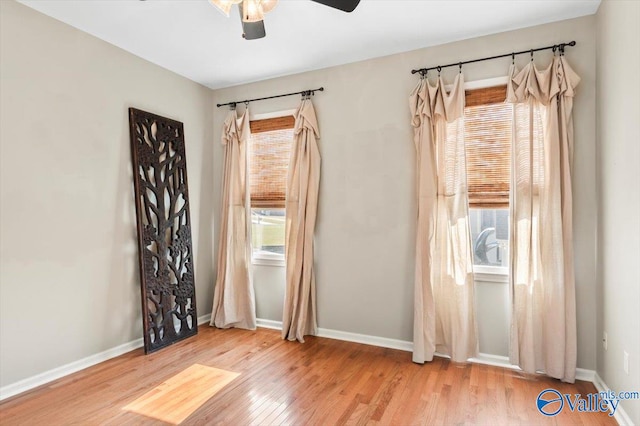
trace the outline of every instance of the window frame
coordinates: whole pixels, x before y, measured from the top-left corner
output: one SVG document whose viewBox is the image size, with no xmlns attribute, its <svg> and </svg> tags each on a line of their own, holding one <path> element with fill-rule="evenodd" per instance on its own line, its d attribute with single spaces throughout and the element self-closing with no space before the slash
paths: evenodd
<svg viewBox="0 0 640 426">
<path fill-rule="evenodd" d="M 499 266 L 477 265 L 473 264 L 474 281 L 480 282 L 497 283 L 501 284 L 509 282 L 509 266 Z M 465 91 L 470 90 L 481 89 L 495 86 L 508 84 L 508 76 L 499 77 L 465 82 L 464 87 Z M 445 90 L 450 90 L 453 86 L 447 85 Z M 508 250 L 512 250 L 510 246 Z"/>
<path fill-rule="evenodd" d="M 251 245 L 251 264 L 260 266 L 283 267 L 285 266 L 285 255 L 261 251 L 256 253 Z M 254 114 L 250 112 L 249 121 L 263 120 L 283 117 L 291 115 L 295 116 L 296 109 L 290 109 L 286 110 L 283 110 L 265 113 Z M 263 210 L 276 210 L 276 208 L 262 208 L 256 207 L 256 209 Z M 250 211 L 255 208 L 250 207 Z M 252 238 L 250 242 L 252 245 Z"/>
</svg>

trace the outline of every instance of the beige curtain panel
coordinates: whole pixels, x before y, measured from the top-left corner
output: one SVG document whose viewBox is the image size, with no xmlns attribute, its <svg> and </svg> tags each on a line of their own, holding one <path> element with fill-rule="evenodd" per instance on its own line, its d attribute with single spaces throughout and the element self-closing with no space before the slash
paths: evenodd
<svg viewBox="0 0 640 426">
<path fill-rule="evenodd" d="M 572 238 L 572 199 L 571 170 L 573 146 L 573 132 L 572 113 L 574 90 L 580 79 L 569 66 L 564 57 L 556 57 L 548 68 L 539 71 L 532 62 L 519 72 L 512 65 L 506 101 L 514 104 L 514 128 L 512 145 L 511 202 L 511 269 L 510 273 L 512 312 L 510 360 L 528 373 L 541 372 L 569 383 L 575 382 L 576 358 L 576 317 Z"/>
<path fill-rule="evenodd" d="M 219 328 L 233 328 L 256 329 L 255 298 L 249 267 L 250 263 L 250 216 L 247 174 L 247 148 L 250 135 L 249 124 L 249 114 L 248 109 L 238 118 L 236 111 L 231 111 L 225 121 L 222 136 L 222 143 L 225 148 L 222 205 L 221 213 L 217 276 L 210 324 Z"/>
<path fill-rule="evenodd" d="M 435 352 L 450 355 L 453 361 L 462 362 L 478 354 L 478 345 L 474 303 L 474 287 L 470 231 L 469 226 L 464 134 L 464 113 L 465 97 L 463 76 L 461 72 L 456 77 L 450 92 L 445 91 L 445 83 L 439 78 L 433 86 L 427 79 L 422 79 L 410 97 L 410 104 L 417 160 L 417 187 L 418 207 L 414 297 L 414 340 L 413 361 L 419 363 L 432 360 Z"/>
<path fill-rule="evenodd" d="M 320 155 L 317 142 L 319 135 L 317 119 L 311 99 L 304 99 L 295 114 L 295 129 L 287 180 L 285 248 L 286 270 L 286 285 L 283 315 L 282 335 L 284 339 L 304 341 L 304 335 L 313 335 L 317 333 L 315 276 L 314 269 L 314 246 L 313 241 L 317 210 L 320 175 Z"/>
</svg>

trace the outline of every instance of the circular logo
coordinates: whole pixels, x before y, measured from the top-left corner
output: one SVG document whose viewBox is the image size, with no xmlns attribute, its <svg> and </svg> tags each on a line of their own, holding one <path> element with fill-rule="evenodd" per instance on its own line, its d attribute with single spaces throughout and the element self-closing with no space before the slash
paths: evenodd
<svg viewBox="0 0 640 426">
<path fill-rule="evenodd" d="M 544 389 L 538 396 L 536 402 L 537 408 L 540 413 L 546 416 L 555 416 L 563 409 L 564 401 L 561 394 L 557 390 L 553 389 Z"/>
</svg>

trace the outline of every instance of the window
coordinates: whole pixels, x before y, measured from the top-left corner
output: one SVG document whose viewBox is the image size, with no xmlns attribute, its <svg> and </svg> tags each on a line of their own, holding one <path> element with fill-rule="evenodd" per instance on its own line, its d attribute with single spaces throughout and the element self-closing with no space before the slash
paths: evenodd
<svg viewBox="0 0 640 426">
<path fill-rule="evenodd" d="M 508 209 L 470 209 L 470 225 L 472 237 L 474 244 L 474 264 L 478 265 L 495 266 L 507 266 L 508 258 L 506 251 L 508 246 L 508 239 L 509 231 L 508 227 L 509 219 L 509 213 Z"/>
<path fill-rule="evenodd" d="M 469 215 L 474 263 L 474 272 L 479 280 L 505 282 L 508 274 L 509 240 L 509 200 L 511 140 L 513 116 L 512 105 L 504 103 L 506 96 L 506 85 L 466 90 L 465 123 L 465 146 L 469 203 Z"/>
<path fill-rule="evenodd" d="M 271 264 L 280 263 L 284 260 L 285 228 L 285 213 L 284 209 L 260 209 L 252 208 L 251 212 L 252 226 L 252 259 L 254 263 Z"/>
<path fill-rule="evenodd" d="M 255 119 L 250 122 L 251 133 L 249 149 L 250 153 L 250 187 L 252 231 L 252 260 L 253 264 L 274 265 L 284 265 L 285 227 L 285 204 L 287 172 L 293 136 L 293 130 L 295 121 L 292 115 L 271 118 Z"/>
</svg>

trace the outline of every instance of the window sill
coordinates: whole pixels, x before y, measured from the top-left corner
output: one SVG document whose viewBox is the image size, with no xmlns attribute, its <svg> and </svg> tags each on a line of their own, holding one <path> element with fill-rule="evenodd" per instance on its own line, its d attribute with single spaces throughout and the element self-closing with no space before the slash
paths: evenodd
<svg viewBox="0 0 640 426">
<path fill-rule="evenodd" d="M 509 283 L 509 276 L 508 267 L 489 266 L 479 265 L 474 265 L 473 269 L 474 273 L 474 280 L 479 282 L 502 283 Z"/>
<path fill-rule="evenodd" d="M 264 266 L 281 267 L 285 267 L 285 262 L 284 255 L 280 255 L 271 253 L 257 253 L 251 258 L 251 263 L 254 265 Z"/>
</svg>

